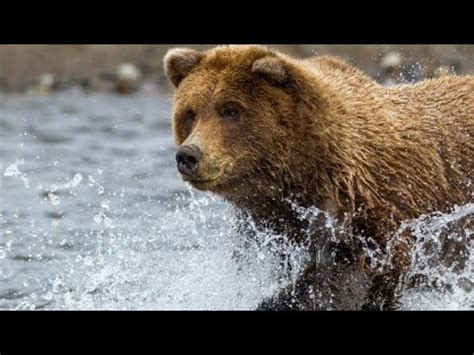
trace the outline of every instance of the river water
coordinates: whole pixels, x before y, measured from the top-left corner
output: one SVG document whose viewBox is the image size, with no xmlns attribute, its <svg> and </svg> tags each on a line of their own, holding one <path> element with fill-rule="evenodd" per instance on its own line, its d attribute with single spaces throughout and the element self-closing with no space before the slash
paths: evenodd
<svg viewBox="0 0 474 355">
<path fill-rule="evenodd" d="M 249 249 L 244 259 L 237 261 L 231 257 L 238 244 L 238 236 L 234 230 L 232 208 L 215 196 L 195 191 L 180 180 L 174 161 L 175 150 L 171 130 L 171 96 L 164 92 L 144 92 L 129 96 L 101 93 L 84 93 L 72 90 L 41 97 L 32 94 L 0 96 L 0 173 L 2 180 L 0 199 L 0 308 L 7 309 L 254 309 L 263 298 L 276 292 L 278 288 L 277 258 L 270 249 L 256 247 Z M 473 292 L 468 289 L 456 286 L 448 292 L 414 289 L 404 292 L 401 309 L 474 309 Z M 451 221 L 474 215 L 474 205 L 464 205 L 447 215 L 435 214 L 407 223 L 425 238 L 435 240 Z M 474 260 L 471 254 L 462 272 L 435 264 L 427 267 L 426 257 L 420 252 L 413 267 L 431 277 L 435 275 L 455 283 L 460 279 L 474 280 Z M 305 250 L 296 248 L 291 253 L 295 266 L 301 266 L 305 258 Z"/>
</svg>

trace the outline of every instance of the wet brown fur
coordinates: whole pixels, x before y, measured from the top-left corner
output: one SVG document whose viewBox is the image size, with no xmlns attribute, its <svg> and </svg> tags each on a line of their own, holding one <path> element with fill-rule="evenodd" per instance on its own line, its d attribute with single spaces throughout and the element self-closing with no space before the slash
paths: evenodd
<svg viewBox="0 0 474 355">
<path fill-rule="evenodd" d="M 198 189 L 213 191 L 261 220 L 283 219 L 290 225 L 294 218 L 280 201 L 293 196 L 306 206 L 314 206 L 329 212 L 341 220 L 345 219 L 351 232 L 373 238 L 381 248 L 389 247 L 393 257 L 393 269 L 389 273 L 399 279 L 410 263 L 411 237 L 408 233 L 395 242 L 390 242 L 401 221 L 437 210 L 448 211 L 452 206 L 472 202 L 474 198 L 474 76 L 448 76 L 415 84 L 386 87 L 378 84 L 354 67 L 338 59 L 326 56 L 298 60 L 261 46 L 222 46 L 203 53 L 194 53 L 192 70 L 184 63 L 187 71 L 183 77 L 173 71 L 180 57 L 170 52 L 165 61 L 168 78 L 180 78 L 173 81 L 177 87 L 173 125 L 177 144 L 197 144 L 205 152 L 199 177 L 212 179 L 206 182 L 190 182 Z M 228 101 L 236 102 L 242 108 L 242 116 L 233 123 L 219 117 L 219 106 Z M 358 254 L 360 269 L 368 268 L 365 257 Z M 186 116 L 190 109 L 197 113 L 193 121 Z"/>
</svg>

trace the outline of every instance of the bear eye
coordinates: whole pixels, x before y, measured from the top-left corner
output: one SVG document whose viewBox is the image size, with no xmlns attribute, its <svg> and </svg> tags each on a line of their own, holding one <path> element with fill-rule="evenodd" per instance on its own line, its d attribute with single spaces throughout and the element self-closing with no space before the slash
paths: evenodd
<svg viewBox="0 0 474 355">
<path fill-rule="evenodd" d="M 240 114 L 240 110 L 237 106 L 236 104 L 232 103 L 229 102 L 229 103 L 224 104 L 221 110 L 221 115 L 223 118 L 232 119 L 236 119 Z"/>
<path fill-rule="evenodd" d="M 190 109 L 186 111 L 183 116 L 184 120 L 188 122 L 193 122 L 195 120 L 196 114 L 193 110 Z"/>
</svg>

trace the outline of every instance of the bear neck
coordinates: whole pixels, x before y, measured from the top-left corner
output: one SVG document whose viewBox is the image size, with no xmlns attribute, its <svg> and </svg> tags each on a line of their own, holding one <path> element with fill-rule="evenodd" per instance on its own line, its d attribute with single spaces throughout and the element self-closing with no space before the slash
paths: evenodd
<svg viewBox="0 0 474 355">
<path fill-rule="evenodd" d="M 303 232 L 308 229 L 308 221 L 302 218 L 295 207 L 299 203 L 294 200 L 288 200 L 284 199 L 278 200 L 274 198 L 258 198 L 243 204 L 233 203 L 236 208 L 239 225 L 251 223 L 256 230 L 261 231 L 270 231 L 275 234 L 279 235 L 283 235 L 292 241 L 301 242 L 305 241 L 307 234 Z"/>
<path fill-rule="evenodd" d="M 371 165 L 374 155 L 384 147 L 375 146 L 373 127 L 383 130 L 391 125 L 380 101 L 385 89 L 367 76 L 351 66 L 344 64 L 345 68 L 342 73 L 333 68 L 329 71 L 315 69 L 305 74 L 309 76 L 305 82 L 312 83 L 305 87 L 302 95 L 306 99 L 300 103 L 299 117 L 294 117 L 302 123 L 295 137 L 292 150 L 300 152 L 300 157 L 290 169 L 298 174 L 293 173 L 292 188 L 306 198 L 302 204 L 308 204 L 330 213 L 339 219 L 349 214 L 353 214 L 358 207 L 356 200 L 367 206 L 372 205 L 373 196 L 370 191 L 364 196 L 357 193 L 356 181 L 363 181 L 364 176 L 358 176 L 362 173 L 370 176 L 378 174 L 377 168 Z"/>
</svg>

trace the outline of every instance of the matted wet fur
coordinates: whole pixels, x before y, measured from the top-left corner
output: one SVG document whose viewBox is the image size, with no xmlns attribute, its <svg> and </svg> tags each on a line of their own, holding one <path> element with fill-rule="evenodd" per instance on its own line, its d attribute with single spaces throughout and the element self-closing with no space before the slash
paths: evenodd
<svg viewBox="0 0 474 355">
<path fill-rule="evenodd" d="M 397 294 L 411 261 L 412 234 L 407 231 L 394 240 L 393 236 L 402 221 L 433 211 L 449 211 L 452 207 L 473 201 L 474 135 L 474 76 L 448 76 L 415 84 L 383 87 L 352 66 L 338 59 L 326 56 L 299 60 L 261 46 L 221 46 L 203 53 L 183 48 L 170 50 L 164 60 L 166 75 L 176 87 L 173 126 L 176 142 L 181 147 L 192 147 L 200 152 L 199 161 L 183 178 L 198 189 L 217 193 L 232 203 L 245 215 L 251 216 L 256 222 L 297 240 L 307 226 L 300 220 L 288 201 L 306 207 L 315 206 L 339 220 L 343 231 L 339 240 L 333 238 L 334 251 L 326 264 L 313 261 L 297 282 L 261 305 L 261 309 L 310 309 L 327 308 L 328 302 L 336 309 L 392 309 L 396 307 Z M 314 232 L 311 238 L 311 251 L 317 250 L 325 233 Z M 379 250 L 385 263 L 369 257 L 367 250 Z M 336 300 L 353 297 L 354 301 L 343 303 Z M 342 253 L 343 259 L 334 256 Z"/>
</svg>

